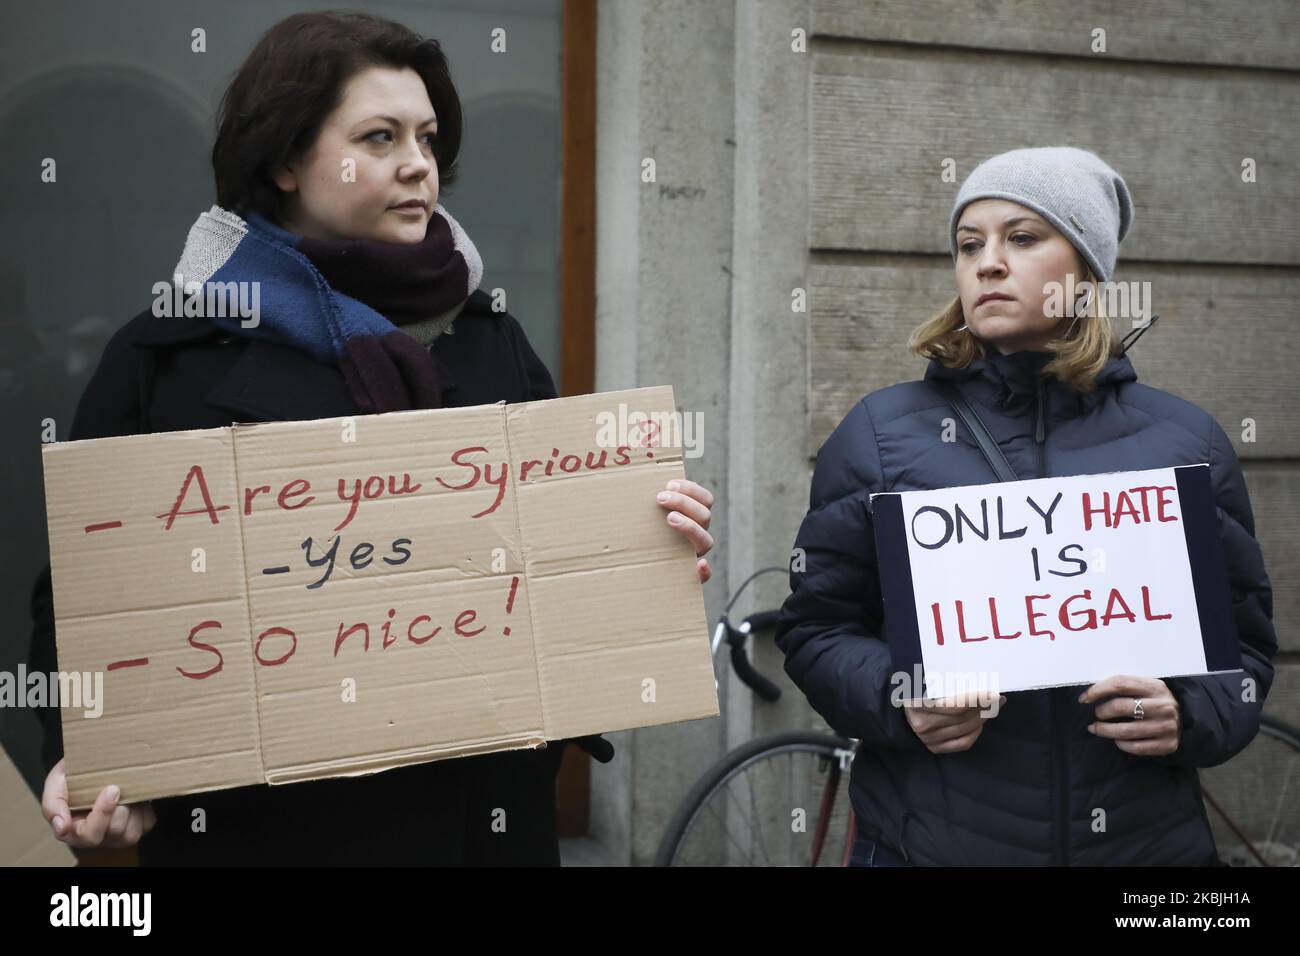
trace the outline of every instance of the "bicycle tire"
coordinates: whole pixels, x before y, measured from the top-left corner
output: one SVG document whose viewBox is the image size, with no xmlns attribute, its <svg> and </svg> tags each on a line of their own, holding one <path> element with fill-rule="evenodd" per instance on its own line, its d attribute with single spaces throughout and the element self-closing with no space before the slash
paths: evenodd
<svg viewBox="0 0 1300 956">
<path fill-rule="evenodd" d="M 1236 820 L 1225 812 L 1219 801 L 1222 796 L 1213 785 L 1208 786 L 1205 777 L 1233 764 L 1231 759 L 1223 764 L 1200 769 L 1198 780 L 1206 822 L 1215 832 L 1216 852 L 1225 863 L 1225 847 L 1220 844 L 1218 829 L 1211 823 L 1211 819 L 1220 822 L 1238 835 L 1244 837 Z M 1261 714 L 1259 734 L 1252 740 L 1252 744 L 1261 737 L 1270 737 L 1287 746 L 1300 758 L 1300 728 L 1272 716 Z M 1239 856 L 1243 845 L 1247 846 L 1247 850 L 1253 858 L 1259 856 L 1256 845 L 1252 843 L 1231 845 L 1228 857 Z M 1261 865 L 1272 865 L 1260 859 Z M 1208 810 L 1204 805 L 1207 801 L 1211 805 Z"/>
<path fill-rule="evenodd" d="M 824 733 L 795 731 L 766 736 L 749 741 L 724 755 L 688 791 L 666 828 L 657 851 L 654 866 L 671 866 L 681 840 L 711 795 L 745 767 L 771 752 L 775 754 L 796 746 L 821 748 L 830 758 L 836 750 L 854 749 L 853 743 L 846 738 Z M 1300 754 L 1300 729 L 1270 715 L 1261 715 L 1259 732 L 1273 735 Z"/>
<path fill-rule="evenodd" d="M 655 857 L 654 866 L 671 866 L 683 837 L 714 791 L 723 786 L 736 774 L 761 758 L 800 748 L 813 748 L 826 751 L 826 756 L 833 757 L 837 750 L 856 750 L 854 743 L 848 739 L 831 734 L 811 731 L 792 731 L 756 738 L 730 751 L 721 758 L 700 778 L 683 799 L 666 828 Z"/>
</svg>

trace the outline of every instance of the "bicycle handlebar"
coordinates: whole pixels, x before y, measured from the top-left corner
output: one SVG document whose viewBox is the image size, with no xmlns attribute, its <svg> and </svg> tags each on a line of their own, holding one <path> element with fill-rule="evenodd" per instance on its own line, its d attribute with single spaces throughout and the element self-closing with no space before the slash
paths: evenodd
<svg viewBox="0 0 1300 956">
<path fill-rule="evenodd" d="M 738 628 L 741 633 L 750 633 L 774 627 L 779 617 L 779 610 L 755 612 L 745 619 Z"/>
<path fill-rule="evenodd" d="M 720 633 L 731 647 L 730 656 L 733 669 L 740 680 L 762 699 L 768 702 L 774 702 L 780 699 L 782 692 L 778 686 L 760 673 L 753 667 L 745 650 L 745 643 L 751 633 L 773 627 L 779 615 L 779 611 L 764 611 L 750 615 L 737 626 L 732 626 L 725 616 L 719 622 Z"/>
<path fill-rule="evenodd" d="M 774 702 L 781 697 L 781 689 L 753 668 L 746 653 L 742 642 L 731 643 L 731 660 L 733 668 L 740 680 L 753 690 L 759 697 L 768 702 Z"/>
</svg>

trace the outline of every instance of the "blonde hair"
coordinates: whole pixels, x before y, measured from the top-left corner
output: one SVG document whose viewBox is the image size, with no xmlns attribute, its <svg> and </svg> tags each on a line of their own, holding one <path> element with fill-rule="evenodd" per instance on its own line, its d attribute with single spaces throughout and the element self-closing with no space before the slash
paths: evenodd
<svg viewBox="0 0 1300 956">
<path fill-rule="evenodd" d="M 1080 271 L 1084 278 L 1077 284 L 1092 283 L 1091 306 L 1069 322 L 1063 336 L 1049 340 L 1045 350 L 1056 354 L 1040 373 L 1044 376 L 1053 375 L 1068 386 L 1082 393 L 1092 392 L 1096 377 L 1112 356 L 1122 354 L 1122 345 L 1102 304 L 1103 297 L 1090 268 L 1080 261 Z M 935 359 L 948 368 L 963 368 L 986 353 L 984 344 L 969 330 L 958 331 L 966 322 L 959 295 L 912 332 L 908 344 L 910 351 L 924 358 Z"/>
</svg>

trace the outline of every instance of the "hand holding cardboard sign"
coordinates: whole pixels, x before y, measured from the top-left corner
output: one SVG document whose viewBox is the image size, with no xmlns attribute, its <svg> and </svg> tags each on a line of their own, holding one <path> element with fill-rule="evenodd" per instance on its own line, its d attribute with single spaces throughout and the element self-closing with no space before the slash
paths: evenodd
<svg viewBox="0 0 1300 956">
<path fill-rule="evenodd" d="M 660 505 L 671 510 L 668 519 L 669 525 L 683 534 L 695 547 L 698 560 L 697 569 L 702 583 L 706 583 L 711 577 L 711 568 L 703 556 L 713 547 L 713 539 L 707 530 L 711 519 L 710 509 L 714 501 L 714 496 L 708 489 L 690 480 L 682 479 L 668 482 L 667 490 L 659 493 L 656 499 Z"/>
<path fill-rule="evenodd" d="M 68 791 L 63 758 L 47 774 L 42 799 L 42 810 L 56 837 L 70 846 L 84 848 L 117 848 L 133 846 L 156 825 L 156 817 L 150 802 L 131 805 L 118 805 L 120 794 L 116 786 L 105 787 L 99 795 L 90 811 L 70 811 L 68 804 Z"/>
<path fill-rule="evenodd" d="M 1174 753 L 1178 748 L 1180 741 L 1181 714 L 1178 702 L 1165 682 L 1157 678 L 1123 675 L 1116 675 L 1091 685 L 1079 698 L 1080 704 L 1101 701 L 1094 710 L 1098 720 L 1087 728 L 1097 736 L 1113 739 L 1118 748 L 1128 753 L 1145 756 L 1159 756 Z M 1139 700 L 1141 705 L 1139 718 L 1135 713 Z"/>
<path fill-rule="evenodd" d="M 930 751 L 935 754 L 955 753 L 970 749 L 982 731 L 985 720 L 997 715 L 1000 705 L 1005 703 L 1007 697 L 988 691 L 980 691 L 974 694 L 945 698 L 936 701 L 922 700 L 905 702 L 905 715 L 913 730 Z"/>
</svg>

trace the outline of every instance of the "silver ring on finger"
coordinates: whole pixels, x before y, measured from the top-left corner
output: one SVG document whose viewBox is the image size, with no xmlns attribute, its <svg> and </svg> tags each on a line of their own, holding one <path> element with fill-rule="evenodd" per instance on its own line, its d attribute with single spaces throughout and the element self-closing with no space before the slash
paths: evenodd
<svg viewBox="0 0 1300 956">
<path fill-rule="evenodd" d="M 1142 699 L 1136 699 L 1135 701 L 1133 713 L 1133 719 L 1138 720 L 1144 719 L 1145 716 Z"/>
</svg>

